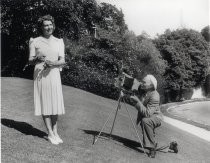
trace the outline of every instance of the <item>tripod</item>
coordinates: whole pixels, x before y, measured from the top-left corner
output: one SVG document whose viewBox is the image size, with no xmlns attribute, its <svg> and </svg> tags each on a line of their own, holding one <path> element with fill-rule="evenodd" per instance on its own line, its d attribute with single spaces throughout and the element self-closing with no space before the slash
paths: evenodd
<svg viewBox="0 0 210 163">
<path fill-rule="evenodd" d="M 117 115 L 118 112 L 121 107 L 121 101 L 123 102 L 126 110 L 128 114 L 134 129 L 139 141 L 139 143 L 140 143 L 145 155 L 146 155 L 145 148 L 144 150 L 143 144 L 140 138 L 136 128 L 133 120 L 129 112 L 125 102 L 124 96 L 122 94 L 123 89 L 122 91 L 121 89 L 120 94 L 118 100 L 118 102 L 114 117 L 114 119 L 111 129 L 109 136 L 110 138 L 112 134 L 114 128 L 115 122 Z M 103 130 L 106 125 L 109 121 L 113 112 L 114 112 L 114 108 L 109 115 L 106 121 L 100 131 L 93 143 L 93 146 L 97 141 L 99 137 L 100 137 Z"/>
</svg>

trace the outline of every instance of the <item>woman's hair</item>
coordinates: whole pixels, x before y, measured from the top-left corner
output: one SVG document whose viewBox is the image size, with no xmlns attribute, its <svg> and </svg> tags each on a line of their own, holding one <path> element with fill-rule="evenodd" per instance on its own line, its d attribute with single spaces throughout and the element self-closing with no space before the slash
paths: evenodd
<svg viewBox="0 0 210 163">
<path fill-rule="evenodd" d="M 51 21 L 53 25 L 53 26 L 55 30 L 55 25 L 54 18 L 50 15 L 46 15 L 44 16 L 43 16 L 39 18 L 37 23 L 38 27 L 38 32 L 42 34 L 42 30 L 43 22 L 46 21 Z"/>
</svg>

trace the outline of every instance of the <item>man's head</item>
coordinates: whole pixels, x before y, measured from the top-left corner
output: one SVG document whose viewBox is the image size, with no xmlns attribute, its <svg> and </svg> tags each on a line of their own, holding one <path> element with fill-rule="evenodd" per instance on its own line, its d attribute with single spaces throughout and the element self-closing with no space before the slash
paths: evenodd
<svg viewBox="0 0 210 163">
<path fill-rule="evenodd" d="M 149 74 L 145 76 L 142 81 L 143 85 L 142 83 L 142 89 L 149 90 L 153 89 L 156 90 L 157 88 L 157 82 L 156 78 L 152 75 Z"/>
</svg>

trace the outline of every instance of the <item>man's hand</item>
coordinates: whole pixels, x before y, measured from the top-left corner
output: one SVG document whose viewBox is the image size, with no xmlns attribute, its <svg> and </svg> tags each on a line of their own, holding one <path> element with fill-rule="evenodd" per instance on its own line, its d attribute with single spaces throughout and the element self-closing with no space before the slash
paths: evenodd
<svg viewBox="0 0 210 163">
<path fill-rule="evenodd" d="M 136 96 L 131 96 L 129 97 L 135 101 L 135 102 L 139 102 L 140 101 L 138 97 Z"/>
<path fill-rule="evenodd" d="M 124 95 L 123 91 L 121 91 L 120 94 L 121 97 L 125 96 Z"/>
</svg>

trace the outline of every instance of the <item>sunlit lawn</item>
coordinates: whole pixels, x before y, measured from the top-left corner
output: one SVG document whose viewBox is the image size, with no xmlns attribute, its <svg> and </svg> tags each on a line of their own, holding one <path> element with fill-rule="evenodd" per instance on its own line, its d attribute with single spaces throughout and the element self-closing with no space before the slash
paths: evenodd
<svg viewBox="0 0 210 163">
<path fill-rule="evenodd" d="M 66 111 L 65 115 L 59 117 L 59 132 L 65 143 L 56 146 L 51 144 L 45 139 L 46 131 L 41 117 L 35 117 L 33 110 L 33 81 L 19 78 L 2 78 L 2 101 L 1 116 L 2 120 L 1 131 L 1 152 L 2 162 L 6 162 L 10 163 L 15 162 L 74 162 L 114 162 L 159 162 L 163 163 L 174 162 L 204 162 L 210 160 L 210 143 L 207 142 L 164 123 L 156 132 L 159 146 L 164 145 L 175 139 L 179 145 L 179 154 L 158 152 L 155 159 L 149 158 L 143 154 L 132 126 L 124 107 L 119 111 L 111 140 L 101 139 L 94 145 L 92 145 L 94 136 L 98 133 L 110 113 L 116 106 L 117 102 L 112 100 L 108 99 L 77 89 L 71 87 L 63 86 L 64 99 Z M 109 133 L 113 116 L 111 122 L 106 126 L 103 134 L 106 138 Z M 134 119 L 136 118 L 136 112 L 134 108 L 129 105 L 129 109 Z M 142 131 L 138 127 L 139 134 Z"/>
</svg>

